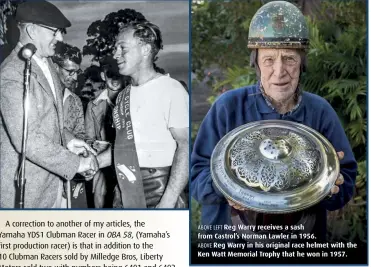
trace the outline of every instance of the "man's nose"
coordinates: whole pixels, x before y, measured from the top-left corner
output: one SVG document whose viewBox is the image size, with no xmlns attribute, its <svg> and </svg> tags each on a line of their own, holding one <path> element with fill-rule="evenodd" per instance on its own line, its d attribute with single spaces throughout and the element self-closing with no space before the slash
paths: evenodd
<svg viewBox="0 0 371 267">
<path fill-rule="evenodd" d="M 275 60 L 275 61 L 273 65 L 274 75 L 277 77 L 281 77 L 285 75 L 286 73 L 285 67 L 283 62 L 282 59 L 279 59 Z"/>
<path fill-rule="evenodd" d="M 118 52 L 118 50 L 117 48 L 114 52 L 113 57 L 116 61 L 120 56 Z"/>
<path fill-rule="evenodd" d="M 63 34 L 59 31 L 58 30 L 55 36 L 55 39 L 58 41 L 62 42 L 63 40 Z"/>
</svg>

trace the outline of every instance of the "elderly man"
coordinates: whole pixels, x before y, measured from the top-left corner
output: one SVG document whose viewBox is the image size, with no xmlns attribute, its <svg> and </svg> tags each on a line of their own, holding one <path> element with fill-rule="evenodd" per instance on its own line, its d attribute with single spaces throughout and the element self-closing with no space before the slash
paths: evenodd
<svg viewBox="0 0 371 267">
<path fill-rule="evenodd" d="M 232 224 L 232 216 L 245 208 L 226 199 L 213 183 L 210 171 L 210 157 L 218 141 L 230 131 L 244 124 L 255 121 L 274 119 L 294 121 L 309 126 L 324 135 L 332 144 L 338 153 L 340 159 L 341 173 L 331 191 L 332 195 L 310 209 L 314 212 L 315 224 L 312 231 L 319 238 L 325 238 L 326 230 L 326 210 L 335 210 L 344 206 L 352 197 L 357 165 L 347 138 L 336 113 L 326 100 L 316 95 L 301 91 L 300 86 L 300 76 L 305 69 L 306 59 L 305 50 L 309 44 L 307 27 L 303 15 L 294 5 L 283 1 L 268 3 L 259 10 L 251 21 L 248 47 L 254 49 L 251 54 L 251 62 L 255 67 L 259 80 L 258 84 L 226 92 L 218 98 L 206 116 L 200 127 L 194 146 L 191 158 L 191 187 L 192 195 L 202 206 L 201 223 L 205 225 L 226 224 Z M 270 217 L 263 215 L 264 219 Z M 277 224 L 277 220 L 271 223 Z"/>
<path fill-rule="evenodd" d="M 62 90 L 58 76 L 52 62 L 49 58 L 54 55 L 57 41 L 62 41 L 65 29 L 71 25 L 67 18 L 51 3 L 44 1 L 29 1 L 19 4 L 16 17 L 19 24 L 20 38 L 16 47 L 1 65 L 0 91 L 1 115 L 0 133 L 1 139 L 0 204 L 1 208 L 12 208 L 17 207 L 17 190 L 14 180 L 18 172 L 22 150 L 22 141 L 24 109 L 23 103 L 24 91 L 24 75 L 25 63 L 20 56 L 20 51 L 25 44 L 32 43 L 37 49 L 31 60 L 30 90 L 28 122 L 28 134 L 26 150 L 26 159 L 24 176 L 26 180 L 25 187 L 24 208 L 58 208 L 62 207 L 63 180 L 71 180 L 78 173 L 97 170 L 97 163 L 92 151 L 86 143 L 73 137 L 69 132 L 64 130 L 63 121 Z M 89 149 L 89 156 L 85 157 L 76 155 L 84 152 Z"/>
<path fill-rule="evenodd" d="M 131 77 L 133 83 L 126 87 L 118 96 L 113 113 L 113 118 L 116 130 L 116 138 L 114 152 L 115 166 L 124 208 L 141 208 L 150 207 L 163 208 L 186 207 L 186 200 L 181 196 L 188 180 L 188 127 L 189 123 L 188 114 L 188 95 L 181 84 L 167 75 L 163 75 L 155 71 L 153 62 L 162 46 L 161 32 L 157 26 L 148 22 L 141 22 L 127 25 L 120 30 L 116 40 L 114 57 L 117 61 L 120 74 Z"/>
<path fill-rule="evenodd" d="M 57 42 L 55 51 L 56 52 L 52 59 L 54 63 L 62 86 L 64 122 L 64 129 L 79 139 L 85 139 L 84 113 L 82 103 L 79 97 L 73 92 L 76 85 L 78 75 L 82 73 L 80 66 L 82 59 L 81 53 L 78 48 L 62 42 Z M 88 207 L 85 183 L 85 178 L 78 173 L 71 182 L 71 188 L 72 192 L 71 203 L 72 208 L 86 208 Z"/>
</svg>

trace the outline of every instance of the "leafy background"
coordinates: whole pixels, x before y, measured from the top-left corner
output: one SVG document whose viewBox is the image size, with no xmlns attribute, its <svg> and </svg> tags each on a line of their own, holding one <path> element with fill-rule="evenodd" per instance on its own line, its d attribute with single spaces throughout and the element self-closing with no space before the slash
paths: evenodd
<svg viewBox="0 0 371 267">
<path fill-rule="evenodd" d="M 366 135 L 367 120 L 366 109 L 366 66 L 366 39 L 367 35 L 366 22 L 366 15 L 367 5 L 365 1 L 321 1 L 317 0 L 303 1 L 289 1 L 298 6 L 306 17 L 309 26 L 310 36 L 310 48 L 308 52 L 308 70 L 301 80 L 304 90 L 318 94 L 328 100 L 339 116 L 347 135 L 358 163 L 358 172 L 354 197 L 343 209 L 328 213 L 328 239 L 335 241 L 352 241 L 365 244 L 367 239 L 366 220 L 366 187 L 366 148 L 367 144 Z M 269 1 L 221 1 L 192 1 L 192 66 L 193 78 L 192 101 L 198 103 L 198 90 L 204 90 L 210 88 L 208 96 L 203 106 L 204 110 L 224 91 L 256 83 L 255 70 L 249 67 L 249 51 L 247 47 L 248 30 L 250 22 L 257 9 Z M 192 233 L 197 235 L 197 228 L 200 218 L 200 206 L 193 199 L 192 204 Z M 196 135 L 199 124 L 206 111 L 198 112 L 193 106 L 192 121 L 192 141 Z"/>
</svg>

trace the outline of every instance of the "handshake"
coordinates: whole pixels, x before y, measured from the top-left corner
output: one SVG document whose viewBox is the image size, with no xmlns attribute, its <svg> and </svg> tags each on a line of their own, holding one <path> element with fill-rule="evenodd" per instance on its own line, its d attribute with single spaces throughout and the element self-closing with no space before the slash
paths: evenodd
<svg viewBox="0 0 371 267">
<path fill-rule="evenodd" d="M 89 181 L 93 178 L 95 174 L 100 168 L 104 167 L 104 155 L 108 153 L 110 154 L 110 149 L 106 149 L 110 147 L 110 145 L 108 142 L 104 142 L 96 141 L 91 146 L 82 140 L 78 139 L 72 139 L 67 145 L 68 150 L 75 154 L 80 156 L 80 160 L 79 167 L 77 173 L 78 173 L 85 177 L 86 180 Z M 103 153 L 101 152 L 106 151 Z"/>
</svg>

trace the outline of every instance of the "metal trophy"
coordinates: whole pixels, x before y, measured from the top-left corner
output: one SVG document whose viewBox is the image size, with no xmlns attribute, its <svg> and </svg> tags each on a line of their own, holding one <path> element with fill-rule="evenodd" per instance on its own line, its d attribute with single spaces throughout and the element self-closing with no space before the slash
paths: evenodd
<svg viewBox="0 0 371 267">
<path fill-rule="evenodd" d="M 289 217 L 296 219 L 291 224 L 302 224 L 306 226 L 306 231 L 310 232 L 316 219 L 305 211 L 312 207 L 328 195 L 338 176 L 340 170 L 338 157 L 335 150 L 328 140 L 315 130 L 302 124 L 281 120 L 265 120 L 245 124 L 231 131 L 220 140 L 213 152 L 211 159 L 211 173 L 214 184 L 224 195 L 228 199 L 248 209 L 244 212 L 236 211 L 238 216 L 232 216 L 232 222 L 236 224 L 258 224 L 263 222 L 258 222 L 259 214 L 263 214 L 260 218 L 272 217 L 271 223 L 281 223 L 276 218 Z M 282 223 L 288 223 L 283 219 Z"/>
</svg>

